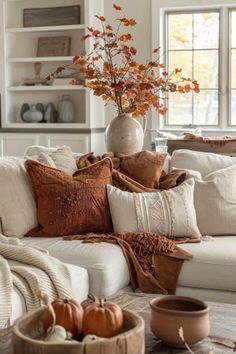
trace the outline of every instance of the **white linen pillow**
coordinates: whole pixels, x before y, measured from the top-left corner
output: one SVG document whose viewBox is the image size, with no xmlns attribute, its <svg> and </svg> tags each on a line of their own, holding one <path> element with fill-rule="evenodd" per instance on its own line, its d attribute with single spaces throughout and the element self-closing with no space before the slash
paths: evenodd
<svg viewBox="0 0 236 354">
<path fill-rule="evenodd" d="M 202 152 L 182 149 L 181 150 L 177 150 L 173 152 L 170 162 L 170 169 L 175 168 L 179 169 L 183 169 L 194 170 L 200 172 L 203 177 L 214 171 L 231 166 L 236 163 L 236 158 L 231 157 L 212 153 Z"/>
<path fill-rule="evenodd" d="M 195 182 L 194 201 L 198 226 L 202 235 L 236 235 L 236 165 L 231 166 L 211 173 L 200 180 L 196 178 Z"/>
<path fill-rule="evenodd" d="M 183 237 L 187 236 L 200 239 L 201 235 L 197 227 L 196 216 L 193 202 L 194 182 L 193 178 L 174 188 L 166 191 L 147 193 L 133 193 L 122 191 L 114 186 L 108 185 L 107 190 L 108 197 L 113 226 L 115 232 L 153 232 L 170 237 Z"/>
<path fill-rule="evenodd" d="M 36 205 L 30 181 L 24 166 L 24 159 L 9 157 L 0 158 L 0 214 L 2 233 L 7 236 L 22 237 L 31 229 L 37 226 L 38 224 L 36 212 Z"/>
</svg>

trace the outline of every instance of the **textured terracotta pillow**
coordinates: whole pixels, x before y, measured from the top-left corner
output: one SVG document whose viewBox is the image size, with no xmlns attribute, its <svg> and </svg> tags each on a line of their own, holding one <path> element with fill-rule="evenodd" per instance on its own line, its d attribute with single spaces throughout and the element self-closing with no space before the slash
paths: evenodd
<svg viewBox="0 0 236 354">
<path fill-rule="evenodd" d="M 112 162 L 109 158 L 105 158 L 97 163 L 88 167 L 81 169 L 71 176 L 60 170 L 46 166 L 30 159 L 24 163 L 30 178 L 37 202 L 37 214 L 39 225 L 38 227 L 29 231 L 27 235 L 35 237 L 50 236 L 58 236 L 76 234 L 81 234 L 91 232 L 108 232 L 112 231 L 112 226 L 108 202 L 106 192 L 106 185 L 112 182 Z"/>
<path fill-rule="evenodd" d="M 167 153 L 156 153 L 148 151 L 142 151 L 135 154 L 120 157 L 120 172 L 133 179 L 141 184 L 146 187 L 151 188 L 155 188 L 155 189 L 159 187 L 159 181 Z"/>
</svg>

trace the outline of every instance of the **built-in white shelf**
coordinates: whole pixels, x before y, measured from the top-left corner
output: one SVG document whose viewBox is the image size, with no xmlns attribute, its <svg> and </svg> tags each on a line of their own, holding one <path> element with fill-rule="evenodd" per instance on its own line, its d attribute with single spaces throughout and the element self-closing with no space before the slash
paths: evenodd
<svg viewBox="0 0 236 354">
<path fill-rule="evenodd" d="M 78 30 L 82 30 L 86 28 L 85 24 L 80 24 L 76 25 L 70 25 L 56 26 L 52 26 L 34 27 L 28 27 L 10 28 L 6 28 L 6 32 L 12 33 L 16 33 L 35 32 L 46 32 L 65 31 Z"/>
<path fill-rule="evenodd" d="M 8 91 L 14 92 L 17 91 L 60 91 L 69 90 L 73 91 L 80 90 L 85 90 L 84 86 L 80 85 L 50 85 L 52 86 L 46 85 L 38 85 L 32 86 L 28 85 L 30 86 L 14 86 L 8 87 Z"/>
<path fill-rule="evenodd" d="M 24 129 L 31 129 L 35 128 L 39 129 L 40 128 L 49 129 L 51 128 L 56 129 L 58 128 L 63 129 L 63 128 L 67 129 L 82 128 L 80 129 L 86 128 L 86 124 L 84 123 L 75 122 L 73 123 L 30 123 L 21 122 L 17 123 L 12 123 L 6 124 L 5 128 Z"/>
<path fill-rule="evenodd" d="M 10 63 L 25 63 L 42 62 L 63 62 L 68 61 L 68 62 L 72 61 L 73 57 L 74 56 L 60 56 L 56 57 L 24 57 L 8 58 L 7 62 L 8 61 Z"/>
<path fill-rule="evenodd" d="M 49 73 L 54 72 L 59 65 L 70 65 L 73 61 L 73 56 L 84 51 L 89 52 L 93 49 L 93 41 L 80 41 L 87 27 L 97 27 L 100 22 L 94 15 L 104 13 L 104 0 L 0 0 L 0 31 L 2 35 L 0 43 L 0 86 L 2 92 L 1 97 L 1 128 L 13 129 L 16 135 L 18 129 L 29 133 L 31 129 L 39 130 L 39 135 L 45 130 L 55 130 L 57 134 L 63 133 L 63 139 L 57 140 L 57 144 L 66 144 L 66 136 L 70 134 L 78 134 L 78 130 L 85 129 L 81 133 L 86 138 L 86 149 L 93 149 L 93 146 L 98 146 L 102 132 L 91 132 L 87 129 L 105 128 L 105 113 L 104 102 L 80 85 L 61 84 L 57 85 L 44 85 L 30 86 L 22 85 L 22 78 L 35 78 L 35 62 L 41 62 L 42 66 L 40 74 L 41 78 L 46 77 Z M 71 123 L 26 123 L 21 120 L 21 108 L 24 103 L 31 105 L 42 103 L 45 108 L 48 103 L 54 103 L 56 110 L 64 94 L 69 95 L 75 110 L 75 121 Z M 30 27 L 23 27 L 23 21 L 24 9 L 39 7 L 76 6 L 80 6 L 80 23 L 76 24 Z M 71 40 L 71 47 L 67 56 L 37 57 L 38 39 L 42 37 L 52 37 L 55 36 L 69 36 Z M 1 136 L 0 138 L 0 156 L 1 154 Z M 76 137 L 76 143 L 74 149 L 78 146 Z M 67 75 L 70 76 L 70 70 Z"/>
</svg>

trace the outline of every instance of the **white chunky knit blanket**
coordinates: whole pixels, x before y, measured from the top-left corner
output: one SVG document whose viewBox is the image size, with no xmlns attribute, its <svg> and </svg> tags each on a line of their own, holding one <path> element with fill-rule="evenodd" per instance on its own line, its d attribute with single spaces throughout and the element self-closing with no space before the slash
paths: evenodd
<svg viewBox="0 0 236 354">
<path fill-rule="evenodd" d="M 41 288 L 49 297 L 52 300 L 58 297 L 63 298 L 73 297 L 72 291 L 70 274 L 65 264 L 50 256 L 46 251 L 22 244 L 19 239 L 7 237 L 0 235 L 0 330 L 9 326 L 12 308 L 12 303 L 11 303 L 13 287 L 14 285 L 23 296 L 26 304 L 27 311 L 34 309 L 40 306 L 40 301 L 36 294 L 36 289 Z"/>
</svg>

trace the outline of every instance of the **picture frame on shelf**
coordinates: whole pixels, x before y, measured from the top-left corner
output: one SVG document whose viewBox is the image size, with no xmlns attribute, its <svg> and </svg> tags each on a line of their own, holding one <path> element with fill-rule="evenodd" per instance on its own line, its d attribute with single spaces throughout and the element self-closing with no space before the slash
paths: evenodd
<svg viewBox="0 0 236 354">
<path fill-rule="evenodd" d="M 55 36 L 53 37 L 40 37 L 38 38 L 37 57 L 44 57 L 63 56 L 70 56 L 71 38 L 68 36 Z"/>
<path fill-rule="evenodd" d="M 80 24 L 80 5 L 74 5 L 72 6 L 61 6 L 57 7 L 37 8 L 27 8 L 23 10 L 23 27 L 33 27 L 54 26 L 71 25 L 75 24 Z"/>
</svg>

